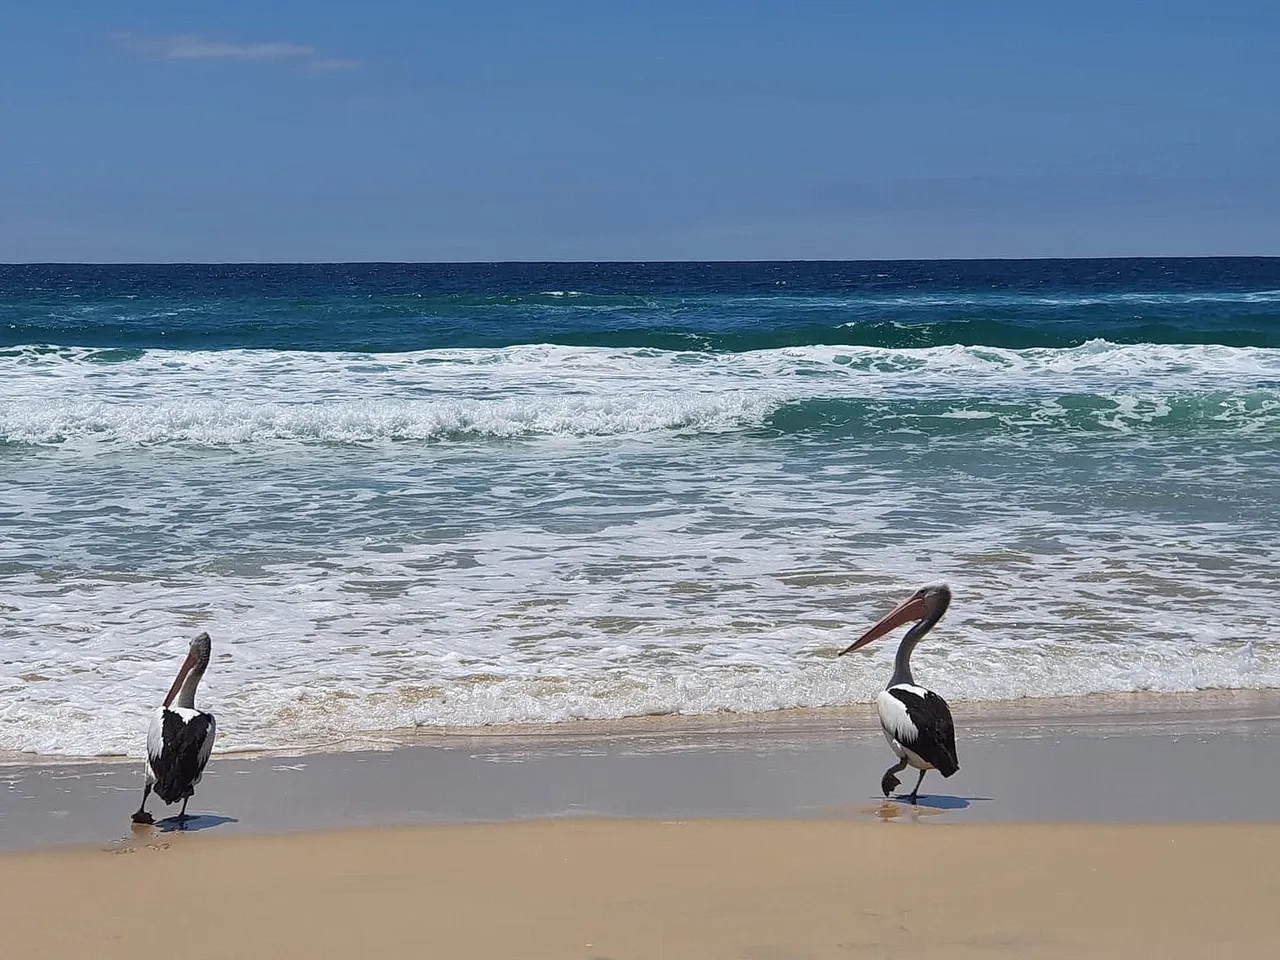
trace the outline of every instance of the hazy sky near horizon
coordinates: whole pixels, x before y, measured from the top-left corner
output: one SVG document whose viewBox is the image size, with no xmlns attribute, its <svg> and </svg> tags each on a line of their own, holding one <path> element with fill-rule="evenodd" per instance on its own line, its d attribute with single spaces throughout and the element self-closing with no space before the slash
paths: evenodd
<svg viewBox="0 0 1280 960">
<path fill-rule="evenodd" d="M 0 20 L 0 261 L 170 261 L 802 259 L 1280 254 L 1280 4 L 1273 2 L 1021 2 L 914 0 L 903 2 L 506 2 L 226 2 L 215 4 L 50 2 L 5 5 Z"/>
</svg>

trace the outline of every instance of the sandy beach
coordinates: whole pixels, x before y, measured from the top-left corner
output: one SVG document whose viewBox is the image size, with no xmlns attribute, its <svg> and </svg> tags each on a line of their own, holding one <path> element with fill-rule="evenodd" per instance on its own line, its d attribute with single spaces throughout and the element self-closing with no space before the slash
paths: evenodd
<svg viewBox="0 0 1280 960">
<path fill-rule="evenodd" d="M 1280 941 L 1280 826 L 974 826 L 952 827 L 743 821 L 627 822 L 584 820 L 479 826 L 400 828 L 271 837 L 171 836 L 106 853 L 97 850 L 14 855 L 0 859 L 0 897 L 6 905 L 8 957 L 83 956 L 132 958 L 162 949 L 191 959 L 228 957 L 739 958 L 913 957 L 1216 957 L 1240 950 L 1264 956 Z"/>
<path fill-rule="evenodd" d="M 440 733 L 380 751 L 216 758 L 197 794 L 189 830 L 128 825 L 140 780 L 135 764 L 116 762 L 11 764 L 1 767 L 0 892 L 10 956 L 134 957 L 173 943 L 185 957 L 687 957 L 1216 957 L 1230 950 L 1270 951 L 1280 942 L 1280 842 L 1277 698 L 1266 693 L 1104 698 L 960 708 L 962 771 L 950 780 L 928 779 L 918 807 L 883 798 L 874 791 L 888 751 L 864 711 L 809 712 L 776 716 Z"/>
</svg>

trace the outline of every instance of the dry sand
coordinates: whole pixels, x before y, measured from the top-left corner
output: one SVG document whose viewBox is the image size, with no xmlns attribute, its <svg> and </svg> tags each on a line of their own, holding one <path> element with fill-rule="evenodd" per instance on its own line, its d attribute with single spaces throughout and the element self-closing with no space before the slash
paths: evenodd
<svg viewBox="0 0 1280 960">
<path fill-rule="evenodd" d="M 1272 956 L 1280 952 L 1280 825 L 968 825 L 710 820 L 682 822 L 576 820 L 492 825 L 410 827 L 266 837 L 141 833 L 135 842 L 110 849 L 58 850 L 0 856 L 0 908 L 5 957 L 355 958 L 712 958 L 985 957 L 1051 958 Z"/>
</svg>

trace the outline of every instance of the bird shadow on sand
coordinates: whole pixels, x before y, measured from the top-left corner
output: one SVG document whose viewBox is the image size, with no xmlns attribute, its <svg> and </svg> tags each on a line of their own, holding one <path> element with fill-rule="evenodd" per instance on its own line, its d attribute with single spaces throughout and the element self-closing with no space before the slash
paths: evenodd
<svg viewBox="0 0 1280 960">
<path fill-rule="evenodd" d="M 894 796 L 869 798 L 873 802 L 864 806 L 837 806 L 823 811 L 823 816 L 845 819 L 861 820 L 869 817 L 888 822 L 897 821 L 916 821 L 936 817 L 944 817 L 950 812 L 968 809 L 975 803 L 991 802 L 991 797 L 962 797 L 946 795 L 920 795 L 915 803 L 910 802 L 906 793 Z"/>
<path fill-rule="evenodd" d="M 182 832 L 187 833 L 211 829 L 230 823 L 239 823 L 238 819 L 219 815 L 211 815 L 189 814 L 184 821 L 175 816 L 157 821 L 154 825 L 155 830 L 160 833 Z"/>
<path fill-rule="evenodd" d="M 944 795 L 919 795 L 914 803 L 905 795 L 896 795 L 887 798 L 882 802 L 907 807 L 916 807 L 937 810 L 956 810 L 967 809 L 975 802 L 988 802 L 993 798 L 983 797 L 963 797 Z"/>
</svg>

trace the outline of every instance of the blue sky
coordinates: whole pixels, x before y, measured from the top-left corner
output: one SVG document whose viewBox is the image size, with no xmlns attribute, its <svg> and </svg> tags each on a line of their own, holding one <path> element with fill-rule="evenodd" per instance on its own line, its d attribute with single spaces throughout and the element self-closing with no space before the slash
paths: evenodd
<svg viewBox="0 0 1280 960">
<path fill-rule="evenodd" d="M 68 3 L 51 0 L 0 9 L 0 261 L 742 259 L 1280 254 L 1280 4 L 1234 2 L 823 2 L 379 2 Z"/>
</svg>

